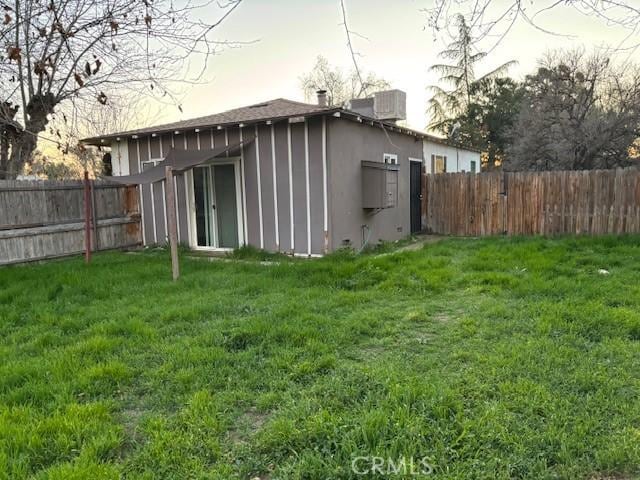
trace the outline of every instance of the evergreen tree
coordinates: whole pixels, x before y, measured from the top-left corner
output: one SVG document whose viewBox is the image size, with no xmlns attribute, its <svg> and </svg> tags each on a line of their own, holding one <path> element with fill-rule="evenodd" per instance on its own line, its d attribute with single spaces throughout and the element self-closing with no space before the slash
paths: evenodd
<svg viewBox="0 0 640 480">
<path fill-rule="evenodd" d="M 428 112 L 431 118 L 429 129 L 445 134 L 450 134 L 451 119 L 466 115 L 473 100 L 473 95 L 479 83 L 502 75 L 516 62 L 512 61 L 507 62 L 493 70 L 479 77 L 476 76 L 476 65 L 487 57 L 487 52 L 473 52 L 474 39 L 471 34 L 471 29 L 462 15 L 457 15 L 456 22 L 459 36 L 440 53 L 440 57 L 453 63 L 434 64 L 430 70 L 440 75 L 440 81 L 451 89 L 435 85 L 428 87 L 434 94 L 429 101 Z"/>
</svg>

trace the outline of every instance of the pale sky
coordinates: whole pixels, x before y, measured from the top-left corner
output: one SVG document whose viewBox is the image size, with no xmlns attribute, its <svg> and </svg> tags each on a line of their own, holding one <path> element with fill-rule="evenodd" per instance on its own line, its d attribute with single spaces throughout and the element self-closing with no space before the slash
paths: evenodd
<svg viewBox="0 0 640 480">
<path fill-rule="evenodd" d="M 217 38 L 221 40 L 250 41 L 256 39 L 256 43 L 224 51 L 211 60 L 205 84 L 189 88 L 183 97 L 183 114 L 175 107 L 163 106 L 159 114 L 153 114 L 153 124 L 206 115 L 279 97 L 305 101 L 300 85 L 300 76 L 312 68 L 318 55 L 323 55 L 333 64 L 348 70 L 352 65 L 340 14 L 339 0 L 245 0 L 218 29 Z M 433 0 L 346 0 L 350 28 L 368 39 L 354 37 L 355 48 L 361 55 L 359 63 L 362 70 L 373 71 L 390 82 L 392 87 L 407 92 L 408 125 L 422 130 L 428 122 L 425 112 L 429 95 L 425 87 L 437 80 L 428 70 L 429 66 L 439 61 L 437 55 L 449 39 L 444 32 L 434 40 L 434 32 L 426 26 L 428 16 L 420 10 L 431 7 Z M 585 46 L 589 49 L 615 46 L 629 33 L 617 27 L 608 27 L 601 21 L 580 15 L 570 7 L 559 7 L 538 17 L 538 23 L 549 30 L 572 34 L 573 39 L 545 34 L 522 22 L 518 23 L 478 69 L 479 75 L 508 60 L 517 60 L 520 64 L 511 70 L 512 77 L 521 78 L 535 67 L 536 59 L 549 49 Z M 619 53 L 623 61 L 629 57 L 639 61 L 640 50 Z M 548 2 L 532 1 L 536 9 Z M 490 48 L 488 42 L 482 49 Z"/>
</svg>

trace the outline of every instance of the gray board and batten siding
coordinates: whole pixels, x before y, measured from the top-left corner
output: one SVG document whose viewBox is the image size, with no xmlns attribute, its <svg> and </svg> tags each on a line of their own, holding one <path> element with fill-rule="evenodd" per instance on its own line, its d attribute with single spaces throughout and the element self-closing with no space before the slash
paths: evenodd
<svg viewBox="0 0 640 480">
<path fill-rule="evenodd" d="M 327 176 L 326 147 L 326 119 L 322 116 L 308 118 L 292 124 L 288 119 L 255 125 L 203 129 L 196 131 L 141 136 L 128 140 L 129 172 L 137 173 L 152 160 L 160 160 L 170 147 L 194 149 L 219 147 L 250 138 L 255 140 L 242 146 L 239 165 L 241 182 L 240 205 L 243 228 L 241 242 L 270 251 L 279 251 L 304 255 L 320 255 L 330 250 L 326 233 L 328 215 L 326 195 Z M 163 181 L 148 185 L 141 185 L 141 204 L 143 211 L 143 232 L 145 245 L 167 243 L 166 210 Z M 193 211 L 192 172 L 176 175 L 178 231 L 179 242 L 192 246 L 194 239 L 188 235 L 193 229 Z"/>
</svg>

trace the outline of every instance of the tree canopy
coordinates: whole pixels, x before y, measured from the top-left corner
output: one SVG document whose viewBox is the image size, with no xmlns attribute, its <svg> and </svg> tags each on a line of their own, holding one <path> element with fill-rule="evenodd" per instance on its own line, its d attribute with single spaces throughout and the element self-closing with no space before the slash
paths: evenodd
<svg viewBox="0 0 640 480">
<path fill-rule="evenodd" d="M 512 170 L 536 170 L 614 168 L 633 164 L 632 151 L 634 144 L 640 137 L 640 71 L 637 66 L 628 66 L 622 69 L 612 64 L 609 58 L 596 54 L 588 55 L 583 50 L 552 53 L 542 60 L 538 69 L 534 74 L 527 76 L 523 84 L 523 100 L 512 130 L 505 168 Z"/>
<path fill-rule="evenodd" d="M 172 83 L 185 80 L 187 62 L 198 56 L 203 70 L 209 56 L 217 52 L 225 43 L 216 41 L 212 35 L 216 26 L 240 4 L 241 0 L 230 0 L 222 5 L 212 0 L 196 3 L 186 0 L 67 0 L 63 2 L 44 0 L 3 0 L 1 4 L 4 18 L 0 27 L 0 97 L 3 102 L 0 112 L 0 128 L 3 140 L 0 152 L 0 178 L 15 176 L 35 150 L 37 141 L 56 114 L 62 116 L 65 123 L 73 120 L 67 113 L 76 105 L 86 104 L 96 107 L 108 104 L 112 92 L 125 90 L 146 93 L 172 101 Z M 216 20 L 208 22 L 203 19 L 205 12 L 220 12 Z M 204 70 L 196 72 L 189 68 L 190 81 L 197 80 Z M 54 141 L 60 141 L 56 131 L 48 133 Z"/>
<path fill-rule="evenodd" d="M 568 170 L 623 167 L 638 164 L 638 153 L 640 142 L 640 68 L 631 64 L 617 65 L 601 54 L 588 54 L 583 50 L 552 52 L 540 60 L 538 69 L 520 82 L 508 77 L 490 76 L 471 82 L 467 90 L 465 81 L 461 82 L 462 88 L 451 93 L 452 100 L 438 104 L 443 106 L 432 124 L 442 133 L 455 132 L 453 140 L 459 144 L 475 147 L 483 151 L 483 166 L 490 169 L 499 166 L 509 170 Z M 435 99 L 448 98 L 445 92 Z"/>
</svg>

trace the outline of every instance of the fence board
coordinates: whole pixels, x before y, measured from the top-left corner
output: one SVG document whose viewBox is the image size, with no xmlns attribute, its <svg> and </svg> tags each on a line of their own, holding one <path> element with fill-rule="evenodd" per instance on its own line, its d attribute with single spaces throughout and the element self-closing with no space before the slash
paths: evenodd
<svg viewBox="0 0 640 480">
<path fill-rule="evenodd" d="M 82 181 L 0 181 L 0 265 L 52 258 L 79 253 L 84 250 L 84 206 L 83 185 Z M 96 223 L 92 231 L 93 245 L 98 245 L 100 249 L 112 249 L 140 244 L 140 219 L 136 188 L 100 182 L 94 182 Z"/>
<path fill-rule="evenodd" d="M 491 172 L 476 174 L 463 173 L 435 174 L 425 175 L 424 224 L 426 232 L 449 235 L 472 236 L 499 235 L 553 235 L 570 233 L 596 235 L 609 234 L 640 233 L 640 169 L 618 169 L 614 170 L 532 172 Z"/>
</svg>

